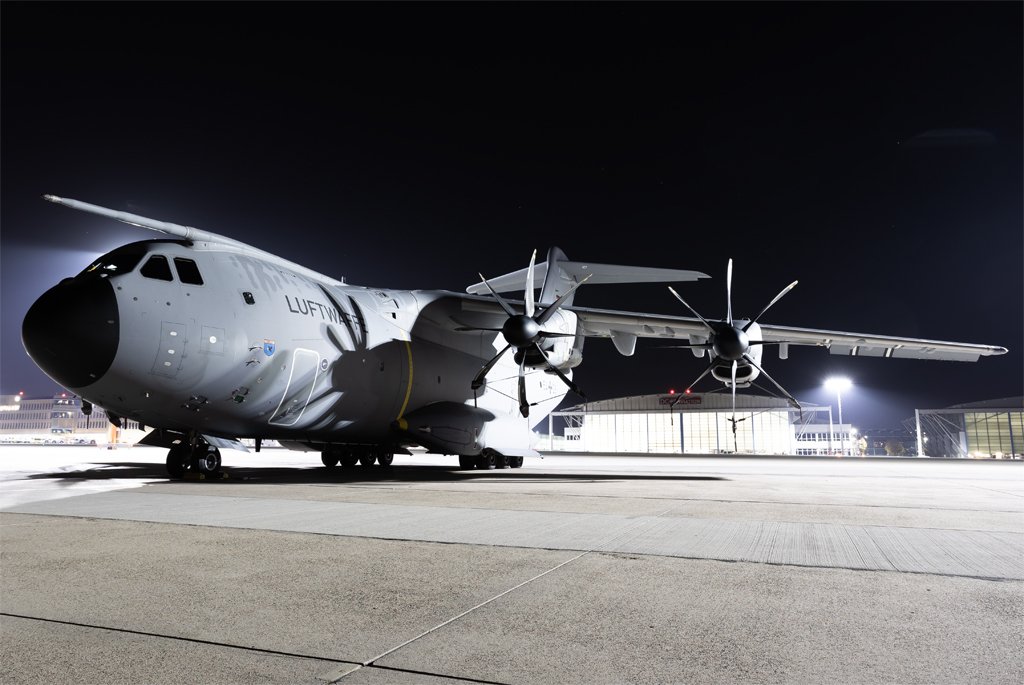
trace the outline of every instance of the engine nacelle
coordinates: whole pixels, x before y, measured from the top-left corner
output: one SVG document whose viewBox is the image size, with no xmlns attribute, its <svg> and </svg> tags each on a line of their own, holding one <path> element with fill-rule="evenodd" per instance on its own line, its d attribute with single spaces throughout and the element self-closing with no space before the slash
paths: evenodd
<svg viewBox="0 0 1024 685">
<path fill-rule="evenodd" d="M 746 388 L 758 377 L 760 372 L 752 366 L 741 361 L 737 364 L 736 383 L 736 388 Z M 723 383 L 728 387 L 731 383 L 731 368 L 732 362 L 723 360 L 712 369 L 711 374 L 717 380 Z"/>
<path fill-rule="evenodd" d="M 549 363 L 563 371 L 578 366 L 582 359 L 582 351 L 575 345 L 576 337 L 552 337 L 544 340 L 541 344 Z M 575 334 L 577 326 L 577 314 L 559 308 L 543 325 L 544 331 L 562 333 Z M 544 364 L 542 360 L 532 360 L 528 354 L 526 362 L 532 366 Z"/>
</svg>

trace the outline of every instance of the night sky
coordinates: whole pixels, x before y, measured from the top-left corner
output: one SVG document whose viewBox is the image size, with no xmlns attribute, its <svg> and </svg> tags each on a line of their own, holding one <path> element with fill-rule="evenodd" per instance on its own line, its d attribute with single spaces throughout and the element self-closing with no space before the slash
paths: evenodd
<svg viewBox="0 0 1024 685">
<path fill-rule="evenodd" d="M 557 245 L 575 260 L 701 270 L 714 278 L 677 288 L 706 317 L 725 316 L 725 262 L 734 258 L 733 311 L 752 316 L 794 278 L 801 282 L 762 322 L 1001 345 L 1011 352 L 973 364 L 835 357 L 818 348 L 796 348 L 785 362 L 767 349 L 766 370 L 804 402 L 835 400 L 820 387 L 825 376 L 845 373 L 857 385 L 844 399 L 844 418 L 866 428 L 898 425 L 915 408 L 1024 395 L 1022 160 L 1022 7 L 1019 3 L 697 4 L 340 4 L 204 3 L 2 3 L 2 359 L 0 392 L 43 396 L 57 389 L 28 359 L 20 342 L 21 320 L 34 298 L 109 248 L 159 235 L 47 203 L 38 196 L 50 193 L 221 233 L 358 285 L 463 290 L 480 271 L 491 277 L 527 266 L 531 251 Z M 592 399 L 683 389 L 704 369 L 705 361 L 642 339 L 633 358 L 619 357 L 610 341 L 590 339 L 576 379 Z M 688 315 L 662 285 L 584 287 L 577 305 Z M 721 387 L 706 378 L 697 390 Z"/>
</svg>

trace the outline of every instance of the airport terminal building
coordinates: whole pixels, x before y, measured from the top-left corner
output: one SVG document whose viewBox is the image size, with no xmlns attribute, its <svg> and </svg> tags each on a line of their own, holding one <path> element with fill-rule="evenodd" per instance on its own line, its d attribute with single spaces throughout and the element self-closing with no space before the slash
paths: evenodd
<svg viewBox="0 0 1024 685">
<path fill-rule="evenodd" d="M 0 442 L 35 443 L 100 444 L 122 442 L 132 439 L 140 439 L 144 434 L 137 422 L 124 420 L 123 429 L 113 427 L 102 407 L 94 407 L 89 415 L 83 414 L 81 399 L 70 392 L 60 392 L 49 398 L 26 398 L 21 395 L 0 395 Z"/>
</svg>

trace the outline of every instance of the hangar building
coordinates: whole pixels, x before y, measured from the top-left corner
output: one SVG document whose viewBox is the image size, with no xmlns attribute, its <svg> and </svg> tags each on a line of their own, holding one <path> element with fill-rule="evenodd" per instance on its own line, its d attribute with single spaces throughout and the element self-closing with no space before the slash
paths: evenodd
<svg viewBox="0 0 1024 685">
<path fill-rule="evenodd" d="M 959 458 L 1002 458 L 1019 459 L 1024 458 L 1024 396 L 955 405 L 945 409 L 920 409 L 916 411 L 915 425 L 908 428 L 916 431 L 918 439 L 918 453 L 936 457 Z"/>
<path fill-rule="evenodd" d="M 760 395 L 736 394 L 736 431 L 733 435 L 731 394 L 726 393 L 644 395 L 591 402 L 550 414 L 548 422 L 548 449 L 590 452 L 657 453 L 727 453 L 813 455 L 857 453 L 856 440 L 848 424 L 840 425 L 832 423 L 831 407 L 805 405 L 802 412 L 790 406 L 785 399 Z"/>
</svg>

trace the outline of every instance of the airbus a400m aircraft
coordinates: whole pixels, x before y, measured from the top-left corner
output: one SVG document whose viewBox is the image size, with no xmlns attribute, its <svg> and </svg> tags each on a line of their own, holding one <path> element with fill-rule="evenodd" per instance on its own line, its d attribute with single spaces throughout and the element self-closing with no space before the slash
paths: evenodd
<svg viewBox="0 0 1024 685">
<path fill-rule="evenodd" d="M 168 234 L 169 238 L 140 241 L 119 247 L 43 294 L 27 312 L 22 340 L 31 358 L 48 376 L 83 398 L 83 409 L 101 405 L 116 424 L 127 418 L 153 429 L 142 442 L 169 448 L 166 466 L 171 477 L 181 477 L 189 470 L 212 475 L 221 469 L 220 447 L 243 448 L 240 438 L 275 439 L 287 446 L 319 451 L 325 465 L 390 464 L 394 455 L 415 444 L 437 453 L 458 455 L 461 468 L 517 467 L 533 452 L 531 427 L 545 418 L 570 390 L 579 394 L 571 371 L 582 362 L 585 337 L 610 337 L 619 353 L 632 356 L 638 337 L 684 340 L 697 356 L 710 355 L 709 373 L 735 392 L 763 372 L 793 403 L 797 401 L 763 371 L 763 345 L 775 343 L 784 359 L 790 345 L 821 345 L 833 354 L 971 361 L 1007 352 L 1001 347 L 765 325 L 757 321 L 792 285 L 752 319 L 733 319 L 730 292 L 724 321 L 573 307 L 575 290 L 585 283 L 685 282 L 707 277 L 700 272 L 571 262 L 559 248 L 550 248 L 544 262 L 470 286 L 467 293 L 432 290 L 393 290 L 350 285 L 225 236 L 49 195 L 46 200 Z M 522 291 L 523 301 L 507 301 L 499 292 Z M 730 260 L 726 290 L 732 290 Z"/>
</svg>

